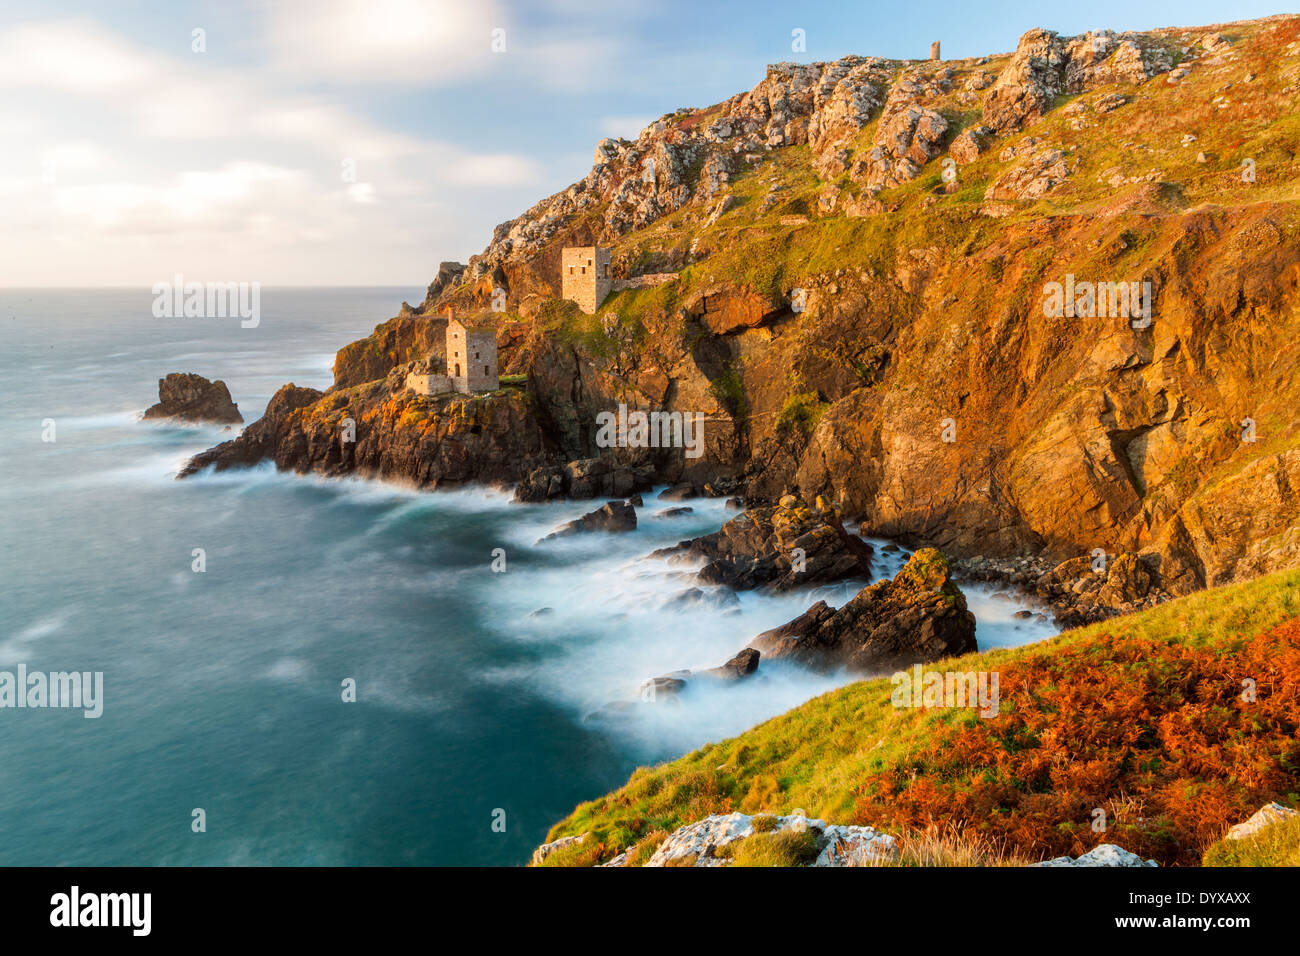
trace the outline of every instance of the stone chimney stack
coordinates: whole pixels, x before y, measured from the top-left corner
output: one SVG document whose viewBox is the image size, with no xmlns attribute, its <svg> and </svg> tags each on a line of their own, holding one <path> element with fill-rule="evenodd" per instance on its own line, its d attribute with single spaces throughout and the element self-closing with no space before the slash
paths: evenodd
<svg viewBox="0 0 1300 956">
<path fill-rule="evenodd" d="M 930 47 L 930 54 L 929 59 L 932 61 L 938 61 L 940 58 L 940 41 L 933 41 Z"/>
<path fill-rule="evenodd" d="M 445 309 L 446 316 L 449 321 L 456 318 L 455 312 L 455 308 L 454 304 L 448 304 Z"/>
</svg>

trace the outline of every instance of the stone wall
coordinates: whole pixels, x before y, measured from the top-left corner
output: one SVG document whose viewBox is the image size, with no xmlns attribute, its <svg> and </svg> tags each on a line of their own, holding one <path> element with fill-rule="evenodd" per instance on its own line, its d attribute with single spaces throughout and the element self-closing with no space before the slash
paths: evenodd
<svg viewBox="0 0 1300 956">
<path fill-rule="evenodd" d="M 412 372 L 407 375 L 405 383 L 407 388 L 421 395 L 434 395 L 449 392 L 454 390 L 452 379 L 446 374 Z"/>
<path fill-rule="evenodd" d="M 641 289 L 657 287 L 677 278 L 677 273 L 657 273 L 645 274 L 612 281 L 611 290 L 616 292 L 631 289 Z"/>
</svg>

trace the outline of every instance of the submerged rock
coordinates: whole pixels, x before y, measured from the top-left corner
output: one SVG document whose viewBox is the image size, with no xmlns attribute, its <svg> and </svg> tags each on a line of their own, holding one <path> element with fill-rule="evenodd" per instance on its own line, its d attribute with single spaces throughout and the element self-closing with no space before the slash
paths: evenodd
<svg viewBox="0 0 1300 956">
<path fill-rule="evenodd" d="M 751 675 L 757 670 L 761 655 L 759 651 L 753 648 L 744 648 L 731 659 L 721 666 L 702 672 L 706 676 L 716 677 L 723 680 L 738 680 Z"/>
<path fill-rule="evenodd" d="M 159 381 L 159 402 L 148 409 L 143 416 L 146 420 L 170 418 L 193 422 L 225 424 L 244 423 L 224 381 L 212 381 L 193 373 L 171 373 Z"/>
<path fill-rule="evenodd" d="M 739 600 L 733 589 L 726 587 L 707 589 L 689 588 L 664 601 L 662 606 L 666 609 L 679 610 L 706 608 L 725 610 L 739 610 Z"/>
<path fill-rule="evenodd" d="M 611 501 L 594 511 L 566 523 L 544 537 L 541 541 L 582 533 L 599 531 L 621 533 L 635 530 L 637 523 L 635 508 L 627 501 Z"/>
<path fill-rule="evenodd" d="M 789 658 L 818 671 L 833 671 L 843 667 L 859 673 L 878 673 L 976 651 L 974 615 L 967 609 L 964 595 L 951 578 L 948 561 L 934 548 L 919 549 L 892 580 L 881 581 L 864 589 L 837 611 L 821 601 L 787 624 L 758 635 L 749 645 L 769 658 Z"/>
</svg>

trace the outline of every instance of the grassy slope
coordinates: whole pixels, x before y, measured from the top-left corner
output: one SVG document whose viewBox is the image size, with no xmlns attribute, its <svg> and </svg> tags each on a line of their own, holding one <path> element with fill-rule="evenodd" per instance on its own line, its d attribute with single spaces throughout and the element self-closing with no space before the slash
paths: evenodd
<svg viewBox="0 0 1300 956">
<path fill-rule="evenodd" d="M 1300 616 L 1300 570 L 1188 596 L 1141 614 L 1073 631 L 1040 644 L 967 656 L 926 669 L 1000 672 L 1002 705 L 1000 716 L 983 722 L 965 710 L 895 709 L 888 679 L 862 681 L 820 697 L 744 733 L 655 768 L 641 768 L 618 791 L 579 806 L 548 838 L 592 832 L 577 863 L 600 862 L 652 835 L 714 813 L 803 811 L 825 819 L 918 831 L 932 822 L 956 823 L 976 838 L 995 838 L 1014 852 L 1039 859 L 1112 841 L 1170 862 L 1195 863 L 1227 826 L 1247 817 L 1268 798 L 1295 805 L 1300 785 L 1299 709 L 1293 668 L 1300 667 L 1300 627 L 1284 624 Z M 1240 679 L 1247 675 L 1257 680 L 1259 705 L 1239 704 Z M 1094 806 L 1105 807 L 1111 826 L 1106 834 L 1092 834 L 1088 824 Z"/>
<path fill-rule="evenodd" d="M 1238 840 L 1221 840 L 1206 850 L 1203 861 L 1205 866 L 1233 867 L 1238 866 L 1277 866 L 1300 867 L 1300 818 L 1296 818 L 1267 827 L 1250 838 Z"/>
</svg>

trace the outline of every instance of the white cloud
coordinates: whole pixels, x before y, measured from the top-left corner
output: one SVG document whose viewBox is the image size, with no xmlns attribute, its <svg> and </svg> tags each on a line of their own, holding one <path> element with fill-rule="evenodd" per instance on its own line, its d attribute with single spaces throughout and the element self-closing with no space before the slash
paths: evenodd
<svg viewBox="0 0 1300 956">
<path fill-rule="evenodd" d="M 0 88 L 50 88 L 75 93 L 102 96 L 140 88 L 155 74 L 149 57 L 142 55 L 93 22 L 85 20 L 67 20 L 17 26 L 0 34 Z"/>
<path fill-rule="evenodd" d="M 450 163 L 446 169 L 444 176 L 448 182 L 462 185 L 499 187 L 504 186 L 523 186 L 535 184 L 541 180 L 540 170 L 533 161 L 525 157 L 509 154 L 465 155 Z"/>
<path fill-rule="evenodd" d="M 67 171 L 87 171 L 101 168 L 107 163 L 107 153 L 97 144 L 87 140 L 68 140 L 54 143 L 45 149 L 43 155 L 43 166 L 48 170 L 56 172 Z"/>
<path fill-rule="evenodd" d="M 280 69 L 298 76 L 316 76 L 357 83 L 437 83 L 466 79 L 491 67 L 491 30 L 506 25 L 503 13 L 493 0 L 370 0 L 283 0 L 269 7 L 268 40 L 273 61 Z"/>
</svg>

